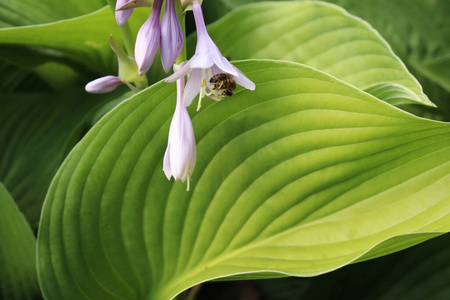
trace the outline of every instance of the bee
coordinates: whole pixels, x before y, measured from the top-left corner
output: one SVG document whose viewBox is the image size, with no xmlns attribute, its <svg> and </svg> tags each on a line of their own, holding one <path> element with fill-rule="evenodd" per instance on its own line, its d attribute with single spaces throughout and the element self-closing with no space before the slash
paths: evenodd
<svg viewBox="0 0 450 300">
<path fill-rule="evenodd" d="M 236 88 L 236 83 L 234 79 L 233 80 L 233 76 L 227 73 L 220 73 L 211 77 L 210 81 L 209 81 L 211 85 L 213 90 L 217 92 L 219 96 L 223 98 L 227 97 L 231 97 L 233 94 L 233 92 Z"/>
</svg>

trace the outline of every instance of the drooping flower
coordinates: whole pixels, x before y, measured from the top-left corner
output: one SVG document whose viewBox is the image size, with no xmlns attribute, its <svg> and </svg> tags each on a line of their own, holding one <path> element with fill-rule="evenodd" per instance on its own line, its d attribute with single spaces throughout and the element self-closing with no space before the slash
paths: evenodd
<svg viewBox="0 0 450 300">
<path fill-rule="evenodd" d="M 112 49 L 118 57 L 118 76 L 114 76 L 110 75 L 103 77 L 99 78 L 88 83 L 85 88 L 87 92 L 92 93 L 105 93 L 110 92 L 122 84 L 126 84 L 130 89 L 136 92 L 147 85 L 147 80 L 145 76 L 140 76 L 138 72 L 136 63 L 133 57 L 128 56 L 123 50 L 115 41 L 111 34 L 110 39 L 110 45 Z M 135 83 L 136 87 L 131 84 L 131 83 Z"/>
<path fill-rule="evenodd" d="M 186 86 L 183 97 L 183 105 L 189 106 L 197 94 L 200 94 L 199 98 L 198 109 L 201 107 L 201 99 L 205 96 L 213 100 L 219 101 L 224 95 L 219 95 L 217 90 L 210 87 L 210 80 L 214 75 L 223 73 L 232 76 L 233 80 L 240 85 L 250 90 L 255 90 L 255 84 L 251 81 L 225 58 L 210 37 L 206 29 L 201 7 L 198 1 L 193 1 L 193 7 L 194 17 L 197 30 L 197 44 L 195 53 L 193 57 L 183 65 L 172 75 L 166 78 L 166 82 L 172 82 L 181 78 L 188 74 L 190 75 L 189 79 Z"/>
<path fill-rule="evenodd" d="M 132 0 L 117 0 L 116 3 L 115 17 L 118 25 L 121 26 L 125 24 L 127 22 L 133 11 L 133 9 L 124 9 L 126 10 L 121 9 L 122 7 Z"/>
<path fill-rule="evenodd" d="M 149 17 L 139 30 L 136 40 L 135 49 L 135 57 L 138 67 L 140 76 L 141 75 L 145 74 L 151 66 L 153 62 L 160 43 L 161 37 L 161 27 L 159 22 L 162 4 L 163 0 L 155 0 L 153 4 L 151 12 Z"/>
<path fill-rule="evenodd" d="M 175 180 L 180 180 L 184 182 L 187 178 L 187 190 L 189 191 L 190 184 L 189 186 L 190 177 L 194 169 L 196 160 L 196 143 L 192 123 L 186 107 L 182 104 L 182 99 L 185 86 L 184 78 L 180 78 L 177 82 L 177 101 L 175 111 L 171 123 L 169 132 L 168 143 L 164 157 L 163 170 L 168 180 L 173 176 Z"/>
<path fill-rule="evenodd" d="M 150 7 L 153 2 L 153 0 L 117 0 L 116 2 L 115 13 L 116 20 L 118 25 L 121 26 L 125 24 L 128 20 L 132 13 L 134 9 L 134 8 L 141 7 Z"/>
<path fill-rule="evenodd" d="M 182 50 L 183 42 L 184 42 L 183 33 L 181 26 L 179 22 L 175 11 L 175 7 L 174 0 L 166 0 L 166 6 L 164 15 L 161 22 L 161 57 L 163 68 L 167 74 Z"/>
</svg>

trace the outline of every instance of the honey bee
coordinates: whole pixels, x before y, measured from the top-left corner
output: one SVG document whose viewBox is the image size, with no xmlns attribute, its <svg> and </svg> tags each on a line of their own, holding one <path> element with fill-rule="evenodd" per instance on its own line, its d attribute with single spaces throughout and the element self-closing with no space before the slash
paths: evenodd
<svg viewBox="0 0 450 300">
<path fill-rule="evenodd" d="M 220 73 L 211 77 L 210 81 L 209 81 L 212 86 L 212 89 L 217 92 L 219 96 L 223 98 L 227 97 L 231 97 L 233 94 L 233 92 L 236 88 L 236 83 L 234 79 L 233 80 L 233 76 L 227 73 Z"/>
</svg>

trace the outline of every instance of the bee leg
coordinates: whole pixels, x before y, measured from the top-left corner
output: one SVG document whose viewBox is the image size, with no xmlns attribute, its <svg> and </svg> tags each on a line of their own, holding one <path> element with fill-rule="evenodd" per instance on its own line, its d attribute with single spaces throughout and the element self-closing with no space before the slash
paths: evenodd
<svg viewBox="0 0 450 300">
<path fill-rule="evenodd" d="M 220 86 L 219 85 L 218 90 L 220 90 L 224 83 L 224 81 L 221 81 Z"/>
</svg>

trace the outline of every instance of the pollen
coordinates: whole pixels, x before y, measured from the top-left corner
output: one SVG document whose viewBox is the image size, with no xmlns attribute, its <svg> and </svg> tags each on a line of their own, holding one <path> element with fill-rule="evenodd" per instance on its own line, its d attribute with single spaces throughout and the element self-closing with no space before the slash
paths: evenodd
<svg viewBox="0 0 450 300">
<path fill-rule="evenodd" d="M 201 87 L 204 87 L 206 84 L 206 79 L 203 79 L 203 81 L 201 85 Z"/>
</svg>

